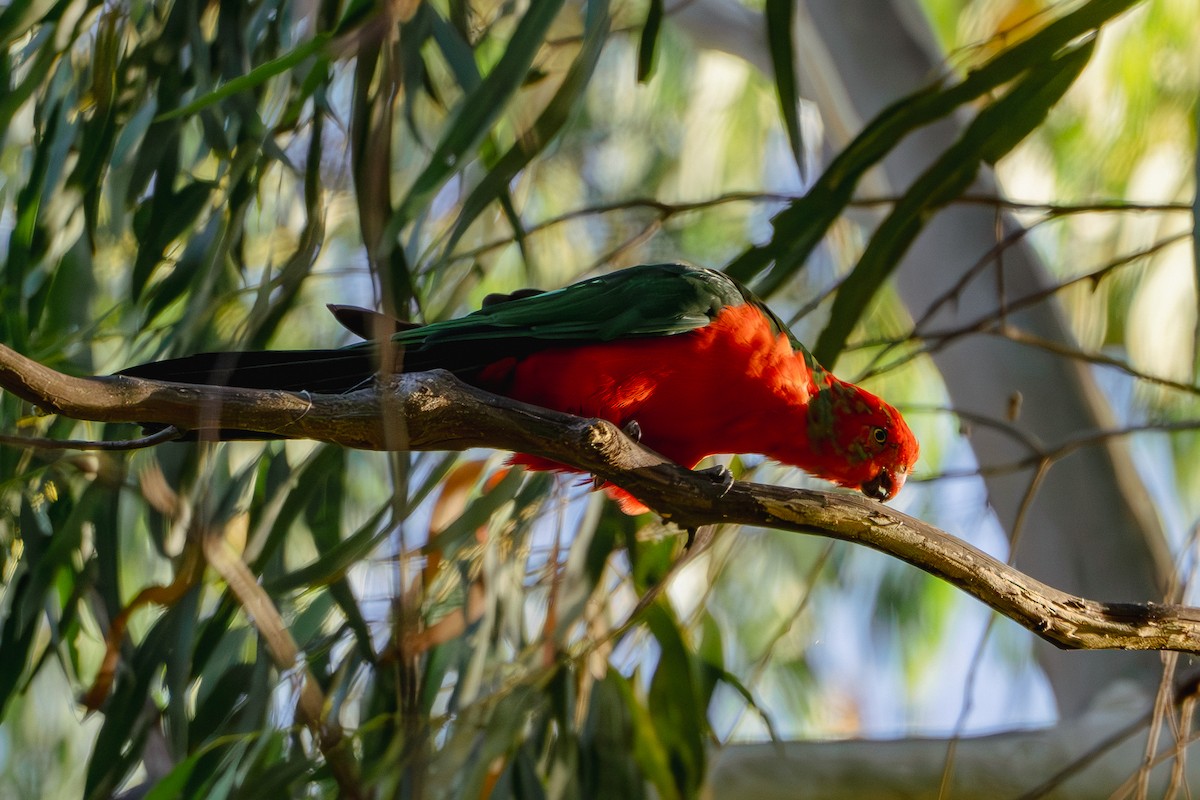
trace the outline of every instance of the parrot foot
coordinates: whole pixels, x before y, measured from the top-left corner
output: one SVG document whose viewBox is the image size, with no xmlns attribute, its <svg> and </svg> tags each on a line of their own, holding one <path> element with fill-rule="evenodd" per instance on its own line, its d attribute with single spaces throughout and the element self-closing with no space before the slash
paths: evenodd
<svg viewBox="0 0 1200 800">
<path fill-rule="evenodd" d="M 716 466 L 694 471 L 698 474 L 709 478 L 722 487 L 721 496 L 723 496 L 731 490 L 735 482 L 735 478 L 729 468 L 723 465 L 716 465 Z"/>
</svg>

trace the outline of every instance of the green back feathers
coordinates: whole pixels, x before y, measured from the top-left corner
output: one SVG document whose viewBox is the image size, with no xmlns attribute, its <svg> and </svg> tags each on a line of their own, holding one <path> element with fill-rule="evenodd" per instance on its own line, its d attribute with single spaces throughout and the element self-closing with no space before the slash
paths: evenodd
<svg viewBox="0 0 1200 800">
<path fill-rule="evenodd" d="M 393 339 L 404 345 L 417 348 L 459 342 L 501 339 L 524 339 L 576 342 L 673 335 L 704 327 L 725 307 L 753 303 L 770 319 L 779 332 L 787 334 L 798 351 L 803 349 L 784 325 L 767 307 L 743 286 L 722 273 L 709 269 L 673 264 L 639 265 L 575 283 L 562 289 L 501 300 L 465 316 L 397 333 Z"/>
<path fill-rule="evenodd" d="M 724 306 L 744 302 L 733 281 L 714 271 L 671 264 L 638 266 L 572 284 L 564 288 L 507 301 L 493 302 L 473 313 L 397 334 L 394 339 L 403 344 L 434 344 L 469 340 L 518 338 L 576 341 L 607 341 L 631 337 L 671 335 L 706 326 Z"/>
</svg>

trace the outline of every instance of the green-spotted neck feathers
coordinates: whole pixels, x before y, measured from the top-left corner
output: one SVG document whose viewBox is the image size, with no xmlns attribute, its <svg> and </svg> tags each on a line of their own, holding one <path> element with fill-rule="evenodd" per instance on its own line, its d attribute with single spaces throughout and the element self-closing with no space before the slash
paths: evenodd
<svg viewBox="0 0 1200 800">
<path fill-rule="evenodd" d="M 817 465 L 813 472 L 840 485 L 861 489 L 867 496 L 889 501 L 902 488 L 919 455 L 919 443 L 898 411 L 880 398 L 856 385 L 845 382 L 823 370 L 814 374 L 815 395 L 810 399 L 806 416 L 808 449 Z"/>
</svg>

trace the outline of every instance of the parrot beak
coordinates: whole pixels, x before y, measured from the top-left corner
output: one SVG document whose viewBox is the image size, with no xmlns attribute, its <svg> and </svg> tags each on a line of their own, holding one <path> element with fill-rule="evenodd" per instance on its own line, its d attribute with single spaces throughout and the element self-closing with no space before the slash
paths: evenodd
<svg viewBox="0 0 1200 800">
<path fill-rule="evenodd" d="M 876 475 L 861 485 L 861 491 L 868 497 L 881 501 L 891 500 L 899 491 L 905 481 L 905 474 L 895 475 L 887 469 L 881 469 Z"/>
</svg>

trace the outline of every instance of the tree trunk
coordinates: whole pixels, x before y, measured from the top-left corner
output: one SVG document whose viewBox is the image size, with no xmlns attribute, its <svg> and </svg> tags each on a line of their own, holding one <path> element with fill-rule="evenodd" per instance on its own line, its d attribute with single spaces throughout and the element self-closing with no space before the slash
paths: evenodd
<svg viewBox="0 0 1200 800">
<path fill-rule="evenodd" d="M 1162 600 L 1172 567 L 1159 519 L 1123 441 L 1113 440 L 1069 456 L 1048 470 L 1026 515 L 1015 551 L 1015 565 L 1045 582 L 1071 592 L 1111 601 Z M 831 150 L 839 149 L 886 105 L 931 81 L 942 72 L 942 58 L 922 12 L 913 0 L 808 0 L 797 7 L 795 39 L 801 92 L 819 107 Z M 1044 442 L 1053 443 L 1080 432 L 1113 427 L 1112 411 L 1086 365 L 993 336 L 965 336 L 933 355 L 956 408 L 1002 420 L 1014 392 L 1023 396 L 1018 428 Z M 958 205 L 936 215 L 916 242 L 894 277 L 901 296 L 916 318 L 997 242 L 995 211 L 985 206 Z M 1161 671 L 1155 655 L 1119 653 L 1066 653 L 1039 642 L 1035 651 L 1052 685 L 1063 717 L 1077 716 L 1099 689 L 1127 677 L 1152 690 Z M 770 70 L 764 23 L 756 14 L 718 2 L 686 3 L 676 19 L 703 44 L 740 55 L 760 69 Z M 955 140 L 962 126 L 953 119 L 917 131 L 899 144 L 865 191 L 897 194 Z M 988 271 L 938 312 L 931 329 L 954 328 L 994 312 L 1000 303 L 994 271 Z M 1008 301 L 1053 285 L 1043 264 L 1032 249 L 1020 243 L 1004 253 L 1004 292 Z M 1036 470 L 986 478 L 989 502 L 1001 525 L 1011 534 Z M 1068 344 L 1073 339 L 1054 300 L 1011 314 L 1008 322 L 1040 337 Z M 969 436 L 978 462 L 984 467 L 1011 462 L 1028 454 L 1007 437 L 977 426 Z M 989 174 L 976 187 L 983 192 L 997 191 Z"/>
</svg>

